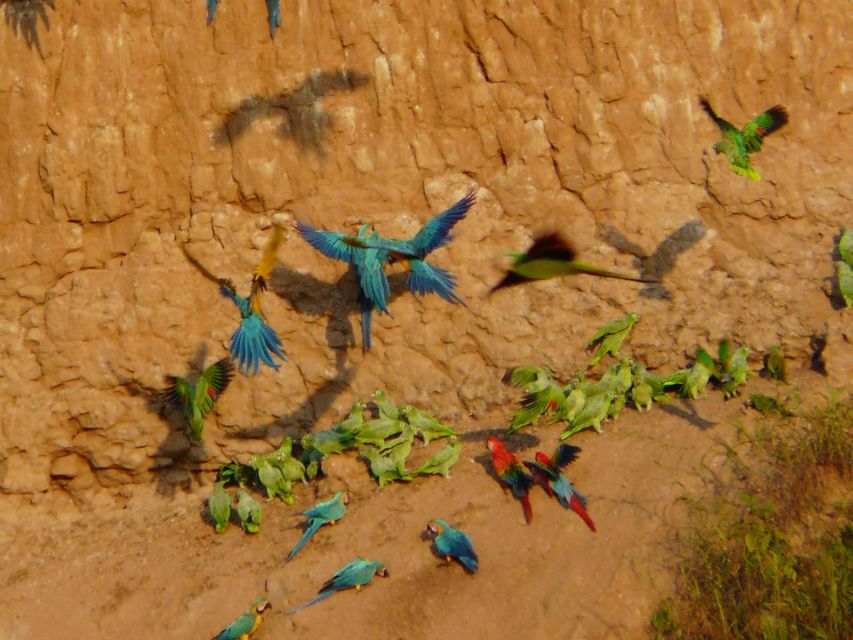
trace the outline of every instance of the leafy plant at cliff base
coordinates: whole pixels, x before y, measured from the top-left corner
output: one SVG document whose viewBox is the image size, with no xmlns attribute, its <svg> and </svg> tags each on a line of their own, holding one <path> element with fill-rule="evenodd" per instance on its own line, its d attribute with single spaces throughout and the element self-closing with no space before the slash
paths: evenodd
<svg viewBox="0 0 853 640">
<path fill-rule="evenodd" d="M 595 350 L 587 370 L 577 372 L 565 387 L 555 381 L 547 368 L 528 365 L 514 368 L 505 376 L 504 381 L 526 392 L 521 409 L 515 413 L 508 432 L 539 423 L 568 422 L 568 427 L 561 435 L 562 440 L 589 427 L 601 432 L 601 422 L 618 416 L 628 401 L 639 411 L 649 410 L 654 402 L 665 403 L 669 401 L 668 392 L 675 391 L 684 396 L 698 399 L 712 379 L 728 399 L 734 397 L 752 373 L 748 364 L 749 348 L 742 346 L 733 352 L 727 338 L 720 341 L 716 361 L 704 348 L 698 347 L 693 365 L 666 375 L 656 375 L 649 372 L 645 365 L 630 358 L 623 358 L 609 365 L 596 382 L 588 378 L 597 364 L 606 356 L 619 357 L 621 348 L 632 328 L 639 320 L 639 314 L 630 313 L 598 330 L 588 345 Z"/>
<path fill-rule="evenodd" d="M 355 403 L 347 416 L 332 429 L 306 434 L 302 440 L 303 452 L 302 459 L 305 464 L 307 475 L 311 478 L 319 472 L 322 459 L 328 455 L 359 447 L 361 455 L 367 460 L 370 471 L 382 487 L 389 482 L 410 480 L 419 475 L 439 474 L 446 477 L 461 453 L 461 443 L 456 439 L 457 432 L 425 411 L 408 404 L 396 405 L 390 402 L 386 393 L 378 389 L 372 396 L 372 408 L 361 402 Z M 413 449 L 416 438 L 421 438 L 424 448 L 435 440 L 448 438 L 447 444 L 424 463 L 413 469 L 406 468 Z"/>
<path fill-rule="evenodd" d="M 839 290 L 847 307 L 853 307 L 853 228 L 849 227 L 842 227 L 842 231 L 838 246 L 838 251 L 842 259 L 835 262 L 836 271 L 838 279 Z"/>
</svg>

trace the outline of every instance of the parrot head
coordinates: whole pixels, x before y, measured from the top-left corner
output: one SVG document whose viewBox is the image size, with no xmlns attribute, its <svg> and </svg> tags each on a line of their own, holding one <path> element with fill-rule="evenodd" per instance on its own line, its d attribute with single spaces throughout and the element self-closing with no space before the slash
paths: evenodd
<svg viewBox="0 0 853 640">
<path fill-rule="evenodd" d="M 348 505 L 349 503 L 349 497 L 347 492 L 340 492 L 338 495 L 338 499 L 341 504 L 344 505 Z"/>
<path fill-rule="evenodd" d="M 426 527 L 427 531 L 435 535 L 439 535 L 442 534 L 447 524 L 438 519 L 434 519 L 430 520 Z"/>
<path fill-rule="evenodd" d="M 492 436 L 487 439 L 487 447 L 490 452 L 499 451 L 504 449 L 504 445 L 497 437 Z"/>
<path fill-rule="evenodd" d="M 716 154 L 720 154 L 722 151 L 722 143 L 718 143 L 713 144 L 713 149 L 715 153 Z"/>
<path fill-rule="evenodd" d="M 535 461 L 545 466 L 551 466 L 551 461 L 547 455 L 543 452 L 537 451 L 535 455 Z"/>
<path fill-rule="evenodd" d="M 389 572 L 387 568 L 384 564 L 380 566 L 380 568 L 376 571 L 375 575 L 382 576 L 380 577 L 385 577 L 389 576 Z"/>
<path fill-rule="evenodd" d="M 273 608 L 270 602 L 266 596 L 260 596 L 254 600 L 252 604 L 254 610 L 256 614 L 261 615 L 267 611 L 267 610 Z"/>
</svg>

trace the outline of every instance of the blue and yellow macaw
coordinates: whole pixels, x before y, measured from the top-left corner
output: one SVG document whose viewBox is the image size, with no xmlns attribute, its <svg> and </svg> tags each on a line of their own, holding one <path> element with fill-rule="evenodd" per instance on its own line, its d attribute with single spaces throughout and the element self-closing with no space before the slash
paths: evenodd
<svg viewBox="0 0 853 640">
<path fill-rule="evenodd" d="M 407 240 L 388 239 L 377 236 L 369 238 L 364 242 L 364 246 L 385 250 L 388 256 L 388 261 L 401 263 L 409 272 L 406 285 L 411 292 L 420 295 L 435 293 L 452 304 L 465 304 L 455 291 L 456 281 L 454 276 L 444 269 L 429 264 L 424 260 L 431 252 L 448 244 L 453 237 L 450 232 L 454 225 L 464 218 L 470 208 L 476 201 L 476 193 L 472 190 L 446 210 L 427 221 L 415 236 Z"/>
<path fill-rule="evenodd" d="M 454 528 L 442 519 L 431 519 L 427 525 L 427 531 L 435 535 L 434 543 L 437 550 L 449 563 L 453 557 L 458 560 L 469 572 L 474 573 L 478 568 L 478 558 L 470 538 L 465 532 Z"/>
<path fill-rule="evenodd" d="M 366 560 L 362 558 L 358 558 L 345 566 L 340 570 L 322 586 L 317 597 L 289 611 L 287 615 L 293 615 L 300 610 L 317 603 L 329 597 L 338 591 L 353 588 L 358 592 L 361 587 L 370 583 L 374 575 L 387 577 L 388 571 L 383 562 Z"/>
<path fill-rule="evenodd" d="M 279 366 L 271 356 L 276 355 L 286 362 L 287 358 L 281 349 L 281 340 L 274 330 L 267 324 L 260 307 L 260 301 L 267 287 L 266 282 L 276 261 L 276 252 L 282 240 L 282 230 L 274 226 L 272 235 L 264 250 L 262 258 L 254 273 L 249 298 L 244 298 L 237 294 L 232 282 L 227 279 L 219 279 L 220 292 L 235 303 L 240 310 L 241 316 L 240 326 L 232 334 L 230 343 L 231 361 L 238 360 L 238 367 L 247 375 L 256 375 L 262 362 L 277 370 Z"/>
<path fill-rule="evenodd" d="M 347 492 L 338 492 L 334 497 L 326 501 L 318 503 L 314 507 L 303 513 L 308 519 L 307 526 L 302 536 L 287 556 L 285 562 L 291 561 L 312 536 L 325 524 L 333 524 L 344 516 L 349 502 L 349 498 Z"/>
<path fill-rule="evenodd" d="M 330 258 L 346 262 L 355 268 L 358 287 L 358 299 L 362 317 L 361 321 L 363 344 L 363 351 L 369 351 L 371 344 L 372 311 L 376 310 L 380 313 L 390 314 L 387 307 L 387 299 L 390 295 L 390 286 L 383 265 L 389 260 L 387 250 L 366 247 L 367 241 L 378 242 L 380 238 L 375 232 L 370 233 L 371 225 L 366 224 L 361 226 L 356 236 L 324 230 L 319 230 L 298 221 L 296 227 L 301 236 L 322 254 Z"/>
<path fill-rule="evenodd" d="M 264 613 L 270 609 L 271 605 L 266 596 L 259 596 L 252 604 L 250 609 L 213 638 L 213 640 L 248 640 L 255 633 L 262 623 Z"/>
<path fill-rule="evenodd" d="M 275 38 L 275 32 L 281 21 L 280 12 L 280 0 L 266 0 L 268 11 L 268 21 L 271 38 Z M 207 0 L 207 24 L 210 25 L 213 21 L 215 17 L 217 8 L 220 0 Z"/>
</svg>

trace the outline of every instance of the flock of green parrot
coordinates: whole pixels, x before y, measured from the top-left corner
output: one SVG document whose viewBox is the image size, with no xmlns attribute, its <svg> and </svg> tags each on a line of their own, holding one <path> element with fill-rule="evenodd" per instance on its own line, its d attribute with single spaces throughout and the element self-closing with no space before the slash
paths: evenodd
<svg viewBox="0 0 853 640">
<path fill-rule="evenodd" d="M 370 351 L 373 312 L 389 314 L 391 290 L 385 268 L 398 263 L 407 270 L 406 288 L 415 295 L 434 293 L 451 304 L 466 305 L 457 292 L 455 275 L 427 261 L 433 252 L 451 242 L 451 231 L 477 202 L 473 189 L 443 212 L 428 220 L 411 239 L 383 238 L 372 225 L 363 224 L 355 235 L 318 229 L 299 221 L 294 226 L 301 237 L 324 256 L 347 263 L 355 271 L 363 350 Z M 520 366 L 511 372 L 511 383 L 528 391 L 523 410 L 516 414 L 509 432 L 538 421 L 544 415 L 569 421 L 563 439 L 589 426 L 600 431 L 600 423 L 620 409 L 628 393 L 637 409 L 648 409 L 654 400 L 660 400 L 667 388 L 676 387 L 695 398 L 713 375 L 736 388 L 749 372 L 746 360 L 749 351 L 721 352 L 718 363 L 701 349 L 692 368 L 663 379 L 648 372 L 643 366 L 626 359 L 609 367 L 599 382 L 587 383 L 581 375 L 564 388 L 551 381 L 546 370 Z M 239 295 L 232 281 L 212 275 L 184 248 L 185 255 L 240 310 L 240 322 L 229 339 L 230 358 L 223 358 L 204 370 L 194 384 L 184 378 L 170 377 L 162 399 L 182 410 L 189 424 L 189 436 L 194 443 L 203 440 L 203 422 L 233 377 L 235 367 L 249 377 L 258 374 L 262 364 L 278 370 L 278 360 L 287 361 L 280 337 L 267 321 L 260 306 L 283 236 L 282 229 L 274 227 L 251 280 L 248 298 Z M 576 458 L 579 448 L 562 443 L 551 457 L 538 450 L 533 461 L 520 462 L 497 437 L 486 441 L 496 476 L 521 502 L 527 523 L 533 518 L 528 493 L 537 481 L 551 497 L 555 497 L 564 508 L 575 511 L 593 533 L 597 530 L 587 511 L 587 500 L 574 488 L 561 470 Z M 489 293 L 526 283 L 568 275 L 583 274 L 648 283 L 657 280 L 618 273 L 579 261 L 575 249 L 557 232 L 541 234 L 524 253 L 511 253 L 512 265 Z M 748 156 L 760 150 L 763 138 L 788 123 L 786 109 L 774 105 L 740 130 L 718 116 L 704 97 L 699 103 L 721 130 L 722 140 L 713 146 L 716 153 L 724 153 L 733 172 L 759 181 Z M 360 589 L 376 575 L 388 575 L 384 562 L 354 559 L 323 584 L 315 598 L 287 612 L 291 615 L 344 589 Z M 439 555 L 448 560 L 457 559 L 469 573 L 478 571 L 478 559 L 469 536 L 441 519 L 432 519 L 427 526 Z M 348 494 L 341 492 L 304 513 L 307 519 L 304 533 L 286 558 L 289 563 L 322 526 L 340 521 L 347 512 Z M 615 356 L 638 316 L 631 314 L 600 329 L 590 344 L 596 348 L 591 366 L 607 355 Z M 253 601 L 250 610 L 216 636 L 216 640 L 246 640 L 256 631 L 271 605 L 266 596 Z M 219 532 L 227 525 L 232 503 L 221 481 L 216 483 L 209 507 Z M 237 494 L 237 509 L 247 531 L 260 525 L 260 506 L 241 486 Z M 271 36 L 280 22 L 277 0 L 269 0 Z M 208 0 L 208 22 L 213 20 L 219 0 Z"/>
</svg>

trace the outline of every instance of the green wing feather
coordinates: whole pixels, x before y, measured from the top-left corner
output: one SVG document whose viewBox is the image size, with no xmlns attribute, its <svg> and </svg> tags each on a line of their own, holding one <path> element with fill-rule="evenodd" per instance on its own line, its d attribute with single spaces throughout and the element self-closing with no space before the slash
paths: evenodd
<svg viewBox="0 0 853 640">
<path fill-rule="evenodd" d="M 228 385 L 232 379 L 234 370 L 232 365 L 227 358 L 223 358 L 206 369 L 202 374 L 196 386 L 195 393 L 195 402 L 197 402 L 199 411 L 202 418 L 206 417 L 212 409 L 215 401 Z"/>
<path fill-rule="evenodd" d="M 766 111 L 758 115 L 744 127 L 742 133 L 745 147 L 748 153 L 753 153 L 758 152 L 761 148 L 763 138 L 769 135 L 783 126 L 788 123 L 788 114 L 784 107 L 780 105 L 775 105 Z"/>
<path fill-rule="evenodd" d="M 175 376 L 167 376 L 168 386 L 161 393 L 161 398 L 173 406 L 182 410 L 186 416 L 190 417 L 192 414 L 192 406 L 194 389 L 185 378 Z"/>
</svg>

